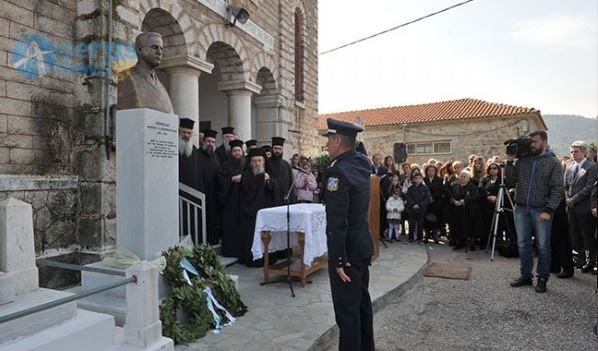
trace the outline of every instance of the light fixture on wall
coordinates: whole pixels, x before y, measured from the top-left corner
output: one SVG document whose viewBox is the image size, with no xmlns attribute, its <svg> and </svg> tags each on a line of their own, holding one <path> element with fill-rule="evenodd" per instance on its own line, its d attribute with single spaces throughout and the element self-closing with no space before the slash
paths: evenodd
<svg viewBox="0 0 598 351">
<path fill-rule="evenodd" d="M 230 1 L 227 5 L 226 9 L 226 13 L 225 24 L 231 26 L 235 26 L 237 21 L 242 24 L 246 23 L 249 18 L 249 14 L 247 10 L 241 6 L 237 6 L 235 1 Z"/>
</svg>

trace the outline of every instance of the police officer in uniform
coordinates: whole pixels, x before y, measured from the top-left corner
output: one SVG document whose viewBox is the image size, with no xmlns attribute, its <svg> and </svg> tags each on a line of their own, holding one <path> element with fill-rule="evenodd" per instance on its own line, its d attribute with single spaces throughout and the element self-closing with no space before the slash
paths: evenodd
<svg viewBox="0 0 598 351">
<path fill-rule="evenodd" d="M 368 291 L 370 262 L 373 255 L 373 244 L 368 223 L 368 209 L 370 193 L 370 183 L 371 163 L 365 155 L 355 150 L 357 133 L 363 131 L 359 126 L 328 118 L 327 148 L 332 160 L 331 164 L 324 174 L 324 198 L 327 220 L 327 241 L 329 261 L 328 266 L 335 317 L 340 330 L 339 350 L 344 351 L 352 350 L 363 351 L 374 350 L 373 327 L 373 316 L 370 296 Z"/>
</svg>

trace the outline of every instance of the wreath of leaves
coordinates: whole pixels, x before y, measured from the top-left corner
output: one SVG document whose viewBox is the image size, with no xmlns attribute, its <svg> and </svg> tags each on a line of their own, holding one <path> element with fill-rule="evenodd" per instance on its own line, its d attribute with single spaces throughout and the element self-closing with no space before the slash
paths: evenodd
<svg viewBox="0 0 598 351">
<path fill-rule="evenodd" d="M 213 317 L 207 306 L 207 298 L 203 290 L 207 287 L 211 287 L 215 298 L 224 307 L 235 317 L 242 316 L 247 310 L 234 283 L 224 270 L 215 251 L 209 245 L 198 245 L 192 250 L 182 247 L 171 248 L 163 253 L 167 263 L 163 274 L 173 290 L 162 302 L 160 306 L 160 318 L 162 322 L 163 335 L 172 338 L 176 344 L 185 344 L 204 336 L 208 330 L 215 328 Z M 179 264 L 184 257 L 198 270 L 199 276 L 189 274 L 193 287 L 189 285 L 183 277 L 183 269 Z M 226 320 L 224 313 L 218 309 L 221 320 Z"/>
</svg>

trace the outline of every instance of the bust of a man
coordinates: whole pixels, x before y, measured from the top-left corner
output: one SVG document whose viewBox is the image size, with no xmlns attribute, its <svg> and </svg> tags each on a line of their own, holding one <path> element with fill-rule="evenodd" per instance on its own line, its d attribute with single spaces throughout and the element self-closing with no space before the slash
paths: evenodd
<svg viewBox="0 0 598 351">
<path fill-rule="evenodd" d="M 135 48 L 138 59 L 137 64 L 129 70 L 122 73 L 118 85 L 118 95 L 117 106 L 118 110 L 122 110 L 140 108 L 146 108 L 160 111 L 168 113 L 173 113 L 173 109 L 171 101 L 167 91 L 156 75 L 155 68 L 160 65 L 163 51 L 163 42 L 160 34 L 153 32 L 143 32 L 136 37 L 135 44 Z"/>
</svg>

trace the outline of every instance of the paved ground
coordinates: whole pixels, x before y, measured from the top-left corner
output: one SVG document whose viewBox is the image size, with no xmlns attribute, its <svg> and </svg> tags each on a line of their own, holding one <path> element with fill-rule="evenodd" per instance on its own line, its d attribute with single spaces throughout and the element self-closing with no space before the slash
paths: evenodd
<svg viewBox="0 0 598 351">
<path fill-rule="evenodd" d="M 507 259 L 497 256 L 494 262 L 490 262 L 486 253 L 480 250 L 473 253 L 453 252 L 450 248 L 433 245 L 430 254 L 430 262 L 451 262 L 467 264 L 473 267 L 472 281 L 460 281 L 425 277 L 400 298 L 394 300 L 375 315 L 376 344 L 379 351 L 420 350 L 496 350 L 589 351 L 598 350 L 598 340 L 591 330 L 598 313 L 598 300 L 596 292 L 596 276 L 577 274 L 573 279 L 561 280 L 553 276 L 549 281 L 547 294 L 536 294 L 532 287 L 510 288 L 509 281 L 518 275 L 518 259 Z"/>
<path fill-rule="evenodd" d="M 323 270 L 316 273 L 311 277 L 312 283 L 305 288 L 300 288 L 297 282 L 295 286 L 296 298 L 291 298 L 288 284 L 279 284 L 260 286 L 261 276 L 261 269 L 252 269 L 237 265 L 233 265 L 226 270 L 239 276 L 240 293 L 249 310 L 247 314 L 239 319 L 234 325 L 226 328 L 218 335 L 208 335 L 197 342 L 186 346 L 177 346 L 177 351 L 203 350 L 216 351 L 250 351 L 254 350 L 265 351 L 274 350 L 289 351 L 322 350 L 337 338 L 336 332 L 327 271 Z M 375 301 L 374 308 L 381 308 L 412 286 L 428 259 L 424 246 L 393 244 L 387 249 L 381 249 L 381 258 L 371 267 L 371 295 Z"/>
</svg>

